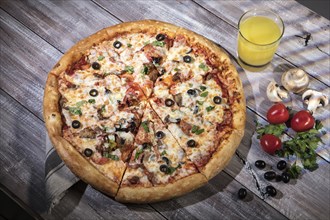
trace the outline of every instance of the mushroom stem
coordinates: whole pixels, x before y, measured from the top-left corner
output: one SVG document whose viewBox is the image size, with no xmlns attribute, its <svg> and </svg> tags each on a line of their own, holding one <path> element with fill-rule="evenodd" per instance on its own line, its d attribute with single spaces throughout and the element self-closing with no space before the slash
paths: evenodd
<svg viewBox="0 0 330 220">
<path fill-rule="evenodd" d="M 307 108 L 310 112 L 314 113 L 318 107 L 323 107 L 327 105 L 328 105 L 329 101 L 327 96 L 324 94 L 315 90 L 308 90 L 303 93 L 302 98 L 304 103 L 307 104 Z"/>
<path fill-rule="evenodd" d="M 273 80 L 268 84 L 267 89 L 267 96 L 270 101 L 275 102 L 280 102 L 283 100 L 281 99 L 286 99 L 288 98 L 288 94 L 287 91 L 284 90 Z"/>
</svg>

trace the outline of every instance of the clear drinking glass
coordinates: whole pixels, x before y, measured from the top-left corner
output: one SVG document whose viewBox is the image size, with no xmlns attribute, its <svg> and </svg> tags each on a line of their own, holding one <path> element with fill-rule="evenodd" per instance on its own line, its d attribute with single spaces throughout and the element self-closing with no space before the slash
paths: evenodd
<svg viewBox="0 0 330 220">
<path fill-rule="evenodd" d="M 284 32 L 284 24 L 282 20 L 278 15 L 273 12 L 267 10 L 257 9 L 253 9 L 243 14 L 239 21 L 238 26 L 239 30 L 238 39 L 238 58 L 242 63 L 251 67 L 262 67 L 268 64 L 272 60 L 275 53 L 277 49 Z"/>
</svg>

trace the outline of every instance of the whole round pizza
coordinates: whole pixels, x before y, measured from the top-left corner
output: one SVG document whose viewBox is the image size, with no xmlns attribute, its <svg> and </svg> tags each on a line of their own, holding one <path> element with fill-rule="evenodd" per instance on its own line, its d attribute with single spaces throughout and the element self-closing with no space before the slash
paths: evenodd
<svg viewBox="0 0 330 220">
<path fill-rule="evenodd" d="M 201 186 L 221 171 L 229 161 L 243 137 L 245 122 L 245 101 L 242 84 L 235 68 L 226 54 L 217 46 L 205 38 L 191 31 L 164 22 L 149 20 L 143 20 L 119 24 L 102 30 L 77 43 L 65 54 L 49 73 L 44 93 L 44 117 L 49 136 L 59 155 L 74 174 L 95 188 L 122 202 L 144 203 L 165 200 L 185 194 Z"/>
</svg>

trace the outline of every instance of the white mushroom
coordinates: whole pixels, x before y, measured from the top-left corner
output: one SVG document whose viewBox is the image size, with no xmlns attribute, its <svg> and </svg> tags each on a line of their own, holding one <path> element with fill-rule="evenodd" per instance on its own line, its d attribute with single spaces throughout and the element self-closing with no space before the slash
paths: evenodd
<svg viewBox="0 0 330 220">
<path fill-rule="evenodd" d="M 308 87 L 309 82 L 309 78 L 305 71 L 295 68 L 284 72 L 281 78 L 282 85 L 283 85 L 285 89 L 294 93 L 299 93 L 301 92 Z"/>
<path fill-rule="evenodd" d="M 272 81 L 268 84 L 267 89 L 267 96 L 270 101 L 275 102 L 281 102 L 283 98 L 284 99 L 287 99 L 288 97 L 288 93 L 277 84 L 276 83 L 275 81 Z"/>
<path fill-rule="evenodd" d="M 328 105 L 329 102 L 328 97 L 324 94 L 315 90 L 308 90 L 304 92 L 302 96 L 303 102 L 308 105 L 307 108 L 309 111 L 314 112 L 319 107 L 325 106 Z"/>
</svg>

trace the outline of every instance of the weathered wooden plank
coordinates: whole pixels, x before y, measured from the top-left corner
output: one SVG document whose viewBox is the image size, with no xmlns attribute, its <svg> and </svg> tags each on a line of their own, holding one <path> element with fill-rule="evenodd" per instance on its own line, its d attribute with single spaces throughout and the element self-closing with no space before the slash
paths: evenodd
<svg viewBox="0 0 330 220">
<path fill-rule="evenodd" d="M 32 112 L 40 118 L 42 118 L 42 101 L 44 85 L 46 81 L 47 73 L 57 61 L 60 57 L 61 53 L 39 37 L 29 30 L 8 14 L 2 10 L 0 10 L 0 26 L 2 34 L 0 35 L 1 44 L 0 63 L 1 67 L 1 76 L 0 87 L 13 96 L 21 103 L 25 106 Z"/>
<path fill-rule="evenodd" d="M 285 32 L 280 45 L 278 49 L 277 54 L 289 61 L 295 65 L 304 69 L 310 74 L 330 86 L 330 80 L 327 74 L 329 74 L 330 58 L 329 59 L 330 54 L 329 21 L 321 16 L 311 11 L 304 6 L 293 0 L 287 1 L 247 1 L 243 3 L 240 1 L 214 1 L 196 0 L 196 2 L 210 11 L 236 28 L 240 17 L 243 13 L 253 8 L 262 8 L 274 11 L 281 16 L 285 24 Z M 312 35 L 306 46 L 305 44 L 305 40 L 300 37 L 306 37 L 308 33 Z"/>
<path fill-rule="evenodd" d="M 40 213 L 45 211 L 44 200 L 44 192 L 45 192 L 43 179 L 44 173 L 43 161 L 44 155 L 45 130 L 41 121 L 30 113 L 9 96 L 0 89 L 0 106 L 1 124 L 0 131 L 1 139 L 0 166 L 0 182 L 4 185 L 35 211 Z"/>
<path fill-rule="evenodd" d="M 184 196 L 160 203 L 152 204 L 153 206 L 169 219 L 286 219 L 284 215 L 279 214 L 277 210 L 272 208 L 248 190 L 248 197 L 244 200 L 239 200 L 237 194 L 238 190 L 243 187 L 242 185 L 225 172 L 221 172 L 206 185 L 199 189 Z"/>
<path fill-rule="evenodd" d="M 44 168 L 44 164 L 46 137 L 46 132 L 42 121 L 28 111 L 2 90 L 0 90 L 0 114 L 1 118 L 0 137 L 1 142 L 0 161 L 0 182 L 33 210 L 38 213 L 44 218 L 57 219 L 62 219 L 65 217 L 71 219 L 80 219 L 83 217 L 87 219 L 102 219 L 106 218 L 111 214 L 117 218 L 126 219 L 134 217 L 137 219 L 164 219 L 161 215 L 156 212 L 148 205 L 142 205 L 137 208 L 133 205 L 123 205 L 89 187 L 84 193 L 83 187 L 76 186 L 71 189 L 61 202 L 59 206 L 54 209 L 51 214 L 47 214 L 47 209 L 45 201 Z"/>
<path fill-rule="evenodd" d="M 122 12 L 123 13 L 122 17 L 123 16 L 127 13 L 129 14 L 132 10 L 137 10 L 136 8 L 140 9 L 140 13 L 143 13 L 142 17 L 148 14 L 151 14 L 149 18 L 157 18 L 159 19 L 167 17 L 171 19 L 168 20 L 173 23 L 178 23 L 175 21 L 179 20 L 179 26 L 180 24 L 180 23 L 184 23 L 187 28 L 189 28 L 189 25 L 193 27 L 189 29 L 192 29 L 198 32 L 203 33 L 203 27 L 204 23 L 200 24 L 199 22 L 198 24 L 198 28 L 196 28 L 196 25 L 192 25 L 190 24 L 195 24 L 195 21 L 193 21 L 189 20 L 189 17 L 186 17 L 182 22 L 181 18 L 175 17 L 178 13 L 173 10 L 169 10 L 169 12 L 165 12 L 168 11 L 169 6 L 165 7 L 164 10 L 159 10 L 158 5 L 156 8 L 155 6 L 156 10 L 153 15 L 148 9 L 144 8 L 147 6 L 142 4 L 143 2 L 141 3 L 142 7 L 139 3 L 138 7 L 137 5 L 133 5 L 127 9 L 129 9 L 129 13 L 127 11 L 123 10 L 118 12 L 118 13 Z M 185 210 L 180 209 L 180 211 L 176 211 L 180 214 L 175 215 L 176 212 L 169 210 L 164 206 L 162 207 L 164 211 L 164 213 L 167 212 L 166 214 L 168 214 L 165 216 L 171 216 L 174 218 L 178 216 L 184 216 L 179 212 L 187 213 L 192 213 L 202 217 L 203 212 L 201 215 L 200 210 L 196 209 L 195 210 L 192 206 L 196 205 L 196 207 L 201 208 L 205 207 L 209 207 L 213 206 L 209 204 L 216 203 L 220 195 L 216 196 L 214 196 L 214 200 L 212 195 L 211 198 L 208 203 L 204 205 L 199 203 L 197 204 L 189 204 L 185 206 Z M 195 12 L 202 13 L 202 15 L 198 15 L 197 19 L 199 20 L 199 19 L 205 22 L 205 18 L 207 22 L 210 22 L 210 25 L 206 27 L 206 31 L 211 35 L 212 31 L 212 27 L 214 23 L 215 22 L 219 22 L 219 20 L 216 20 L 212 18 L 214 17 L 207 15 L 209 14 L 204 13 L 204 10 L 193 8 L 192 10 L 193 12 L 187 15 L 189 16 L 189 15 L 193 17 L 194 13 Z M 80 209 L 75 209 L 72 211 L 65 210 L 65 206 L 67 203 L 61 203 L 63 204 L 62 208 L 66 211 L 63 212 L 69 214 L 65 217 L 71 218 L 80 212 Z M 185 5 L 185 1 L 182 7 L 176 7 L 177 5 L 172 6 L 176 9 L 182 11 L 179 13 L 185 12 Z M 246 86 L 251 87 L 256 87 L 252 84 L 251 84 L 249 80 L 243 80 Z M 75 207 L 75 203 L 70 199 L 67 200 L 68 203 L 71 203 L 70 207 L 72 208 Z M 217 33 L 213 34 L 211 39 L 215 37 L 216 36 L 223 37 L 225 40 L 224 36 L 226 35 L 214 35 Z M 77 203 L 80 208 L 83 207 L 82 210 L 85 210 L 85 206 L 81 206 L 80 202 Z M 177 203 L 176 200 L 171 207 L 174 208 Z M 213 213 L 210 215 L 214 216 L 218 212 L 210 211 Z M 132 18 L 130 19 L 136 19 L 136 14 L 133 14 Z M 244 176 L 239 180 L 244 183 Z M 112 211 L 107 211 L 109 212 L 104 213 L 104 215 L 107 214 L 108 215 Z M 73 201 L 76 197 L 76 195 L 73 195 L 72 197 Z M 183 203 L 187 204 L 187 200 L 184 200 Z M 244 142 L 250 138 L 245 138 L 243 142 Z M 63 211 L 61 208 L 58 212 L 59 213 Z M 232 177 L 236 173 L 231 173 Z M 293 190 L 293 191 L 297 190 L 298 192 L 300 188 Z M 308 193 L 313 192 L 308 189 Z M 220 186 L 216 185 L 215 188 L 217 189 L 219 188 L 216 188 Z M 101 194 L 96 193 L 97 197 Z M 113 10 L 117 10 L 114 6 Z M 96 203 L 90 202 L 92 203 L 90 204 L 98 204 Z M 219 25 L 214 27 L 219 28 Z M 162 12 L 159 15 L 158 12 Z M 36 23 L 39 20 L 35 20 Z M 63 48 L 65 48 L 63 45 L 65 44 L 62 44 Z M 247 146 L 247 150 L 249 145 L 245 145 Z M 203 199 L 201 199 L 201 202 L 203 202 Z M 192 210 L 188 209 L 192 207 Z M 154 11 L 154 8 L 153 9 L 149 9 Z M 230 34 L 230 31 L 227 33 Z M 175 4 L 179 4 L 181 3 L 177 3 Z M 202 191 L 202 193 L 206 191 Z M 188 200 L 192 198 L 190 196 L 190 198 Z M 286 203 L 282 205 L 286 205 Z M 96 216 L 100 216 L 102 215 L 98 215 Z M 252 97 L 249 98 L 253 98 L 253 95 Z M 163 5 L 159 6 L 162 7 L 162 6 Z M 24 21 L 25 20 L 21 21 L 24 22 Z M 252 123 L 252 121 L 249 122 Z M 237 165 L 234 166 L 237 167 Z M 238 177 L 235 178 L 238 179 Z M 219 184 L 217 183 L 216 183 L 214 184 Z M 313 201 L 315 200 L 314 198 Z M 226 201 L 229 202 L 231 201 Z"/>
<path fill-rule="evenodd" d="M 79 0 L 67 1 L 63 0 L 52 1 L 32 0 L 22 1 L 14 0 L 12 1 L 6 0 L 0 2 L 0 7 L 9 13 L 52 45 L 54 46 L 62 52 L 66 51 L 77 42 L 103 28 L 119 23 L 119 20 L 109 14 L 91 1 L 83 1 Z"/>
<path fill-rule="evenodd" d="M 120 4 L 102 0 L 95 0 L 99 4 L 117 17 L 124 21 L 128 21 L 142 19 L 157 19 L 169 22 L 189 29 L 201 34 L 218 43 L 224 48 L 232 54 L 236 54 L 236 50 L 237 30 L 232 26 L 192 2 L 188 1 L 171 2 L 165 1 L 154 2 L 152 9 L 147 1 L 138 1 L 134 5 L 130 2 L 125 1 Z M 275 56 L 271 64 L 264 70 L 260 72 L 254 73 L 240 69 L 239 73 L 243 82 L 248 107 L 252 109 L 262 116 L 265 116 L 268 109 L 272 104 L 265 96 L 268 83 L 273 79 L 280 83 L 281 74 L 286 70 L 294 66 L 279 56 Z M 322 121 L 325 126 L 326 131 L 330 132 L 329 109 L 324 108 L 317 111 L 315 116 Z M 330 96 L 330 92 L 329 87 L 311 77 L 310 88 L 322 91 Z M 319 149 L 319 154 L 328 161 L 330 161 L 330 146 Z M 295 108 L 302 109 L 302 104 L 298 101 L 297 96 L 292 94 L 293 102 L 291 102 Z M 329 136 L 324 136 L 324 141 L 330 141 Z"/>
</svg>

